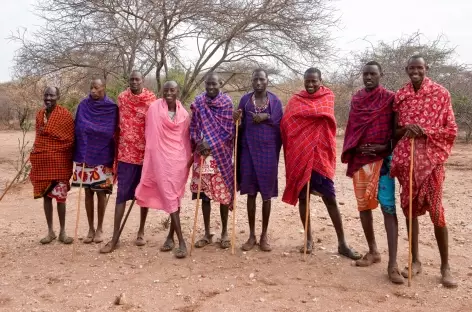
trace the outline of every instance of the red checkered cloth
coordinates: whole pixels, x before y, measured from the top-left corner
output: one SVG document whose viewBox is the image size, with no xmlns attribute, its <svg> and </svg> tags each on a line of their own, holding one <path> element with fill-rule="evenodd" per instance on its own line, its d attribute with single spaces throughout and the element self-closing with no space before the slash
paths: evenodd
<svg viewBox="0 0 472 312">
<path fill-rule="evenodd" d="M 57 105 L 52 112 L 46 124 L 44 119 L 45 109 L 40 110 L 36 117 L 36 135 L 33 149 L 30 155 L 31 169 L 30 178 L 34 188 L 34 197 L 39 198 L 44 196 L 46 192 L 50 190 L 51 184 L 61 182 L 66 183 L 68 188 L 70 188 L 69 181 L 72 175 L 73 165 L 72 159 L 73 155 L 74 137 L 74 121 L 70 112 L 61 106 Z"/>
<path fill-rule="evenodd" d="M 321 86 L 319 90 L 313 94 L 303 91 L 296 94 L 289 100 L 281 122 L 281 130 L 284 152 L 286 172 L 286 188 L 284 192 L 282 200 L 289 204 L 296 205 L 299 194 L 310 178 L 313 170 L 329 179 L 333 180 L 335 171 L 336 155 L 336 121 L 334 115 L 334 101 L 335 97 L 333 93 L 329 88 Z"/>
</svg>

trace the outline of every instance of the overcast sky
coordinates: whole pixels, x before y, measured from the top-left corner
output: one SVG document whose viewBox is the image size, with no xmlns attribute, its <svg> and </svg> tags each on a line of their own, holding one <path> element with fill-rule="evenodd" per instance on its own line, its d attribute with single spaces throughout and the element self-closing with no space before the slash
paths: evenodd
<svg viewBox="0 0 472 312">
<path fill-rule="evenodd" d="M 419 31 L 429 39 L 434 39 L 441 34 L 445 35 L 452 47 L 456 47 L 456 51 L 461 62 L 472 64 L 472 34 L 470 30 L 470 25 L 467 19 L 472 17 L 472 1 L 458 0 L 382 0 L 378 1 L 358 0 L 339 0 L 335 3 L 341 15 L 341 22 L 340 29 L 334 33 L 336 47 L 345 53 L 354 50 L 361 50 L 369 45 L 360 38 L 367 37 L 370 41 L 375 42 L 380 40 L 391 41 L 403 35 Z M 41 22 L 33 13 L 33 5 L 37 0 L 2 0 L 2 17 L 0 21 L 0 82 L 10 81 L 14 53 L 18 46 L 7 40 L 11 33 L 20 27 L 24 27 L 32 32 Z"/>
</svg>

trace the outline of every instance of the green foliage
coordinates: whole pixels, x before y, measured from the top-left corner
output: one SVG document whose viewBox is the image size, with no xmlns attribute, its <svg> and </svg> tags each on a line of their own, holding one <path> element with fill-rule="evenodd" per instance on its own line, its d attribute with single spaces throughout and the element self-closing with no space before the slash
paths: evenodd
<svg viewBox="0 0 472 312">
<path fill-rule="evenodd" d="M 116 103 L 117 103 L 118 95 L 124 90 L 128 87 L 128 86 L 127 82 L 123 79 L 124 80 L 116 80 L 111 83 L 107 84 L 106 91 L 107 96 L 111 98 Z"/>
</svg>

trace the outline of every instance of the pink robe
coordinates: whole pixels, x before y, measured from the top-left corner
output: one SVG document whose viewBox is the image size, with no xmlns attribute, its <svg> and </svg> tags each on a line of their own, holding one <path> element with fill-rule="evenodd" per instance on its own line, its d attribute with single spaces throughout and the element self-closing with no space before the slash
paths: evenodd
<svg viewBox="0 0 472 312">
<path fill-rule="evenodd" d="M 159 99 L 152 103 L 146 115 L 145 136 L 146 142 L 144 160 L 141 179 L 135 194 L 136 202 L 139 206 L 162 210 L 170 214 L 175 212 L 179 209 L 181 200 L 184 194 L 185 188 L 189 173 L 189 169 L 188 164 L 191 157 L 191 150 L 189 130 L 190 121 L 190 117 L 188 113 L 178 100 L 177 102 L 176 113 L 173 120 L 169 117 L 167 104 L 164 99 Z"/>
</svg>

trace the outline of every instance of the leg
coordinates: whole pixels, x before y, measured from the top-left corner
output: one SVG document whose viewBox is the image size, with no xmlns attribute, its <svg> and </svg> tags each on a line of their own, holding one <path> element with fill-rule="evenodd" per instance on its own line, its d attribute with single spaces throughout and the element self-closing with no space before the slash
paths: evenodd
<svg viewBox="0 0 472 312">
<path fill-rule="evenodd" d="M 89 230 L 88 234 L 86 238 L 83 242 L 86 244 L 88 244 L 92 242 L 94 238 L 95 234 L 94 221 L 94 192 L 89 188 L 85 188 L 85 204 L 88 222 L 89 226 Z"/>
<path fill-rule="evenodd" d="M 58 216 L 60 224 L 60 228 L 59 241 L 60 241 L 65 244 L 70 244 L 73 242 L 73 238 L 67 236 L 65 232 L 65 225 L 66 207 L 66 203 L 57 203 L 57 206 Z"/>
<path fill-rule="evenodd" d="M 400 274 L 396 260 L 397 258 L 398 234 L 398 219 L 396 213 L 390 213 L 382 206 L 382 211 L 384 218 L 385 229 L 387 236 L 389 257 L 388 266 L 388 272 L 389 278 L 393 283 L 398 284 L 404 284 L 404 278 Z"/>
<path fill-rule="evenodd" d="M 242 246 L 243 251 L 248 251 L 250 250 L 255 246 L 257 242 L 255 234 L 255 225 L 256 203 L 256 195 L 248 195 L 247 200 L 247 208 L 248 218 L 250 233 L 249 238 L 246 243 Z"/>
<path fill-rule="evenodd" d="M 229 206 L 227 205 L 220 204 L 220 211 L 221 221 L 222 227 L 220 244 L 221 248 L 226 249 L 230 247 L 231 247 L 231 242 L 228 237 L 227 226 L 228 222 L 229 210 Z"/>
<path fill-rule="evenodd" d="M 174 234 L 175 230 L 174 223 L 172 220 L 172 214 L 170 215 L 171 219 L 171 222 L 168 235 L 163 245 L 162 247 L 161 245 L 160 251 L 165 252 L 172 251 L 175 245 L 174 240 Z M 180 223 L 180 207 L 178 211 L 179 213 L 179 225 Z"/>
<path fill-rule="evenodd" d="M 39 241 L 43 244 L 47 244 L 51 242 L 55 239 L 56 239 L 56 236 L 53 229 L 53 209 L 52 198 L 45 196 L 43 199 L 44 213 L 45 213 L 48 229 L 48 235 Z"/>
<path fill-rule="evenodd" d="M 106 202 L 107 194 L 104 192 L 96 192 L 97 196 L 97 218 L 98 220 L 97 229 L 95 233 L 94 242 L 97 243 L 101 243 L 103 240 L 102 236 L 103 234 L 103 223 L 106 207 Z"/>
<path fill-rule="evenodd" d="M 268 229 L 268 225 L 271 211 L 271 200 L 269 199 L 270 200 L 263 201 L 262 210 L 262 231 L 260 241 L 260 249 L 263 251 L 271 251 L 272 249 L 269 243 L 268 242 L 268 237 L 267 233 Z"/>
<path fill-rule="evenodd" d="M 185 241 L 182 234 L 180 220 L 180 207 L 179 210 L 171 214 L 170 215 L 171 219 L 171 223 L 177 235 L 179 242 L 179 249 L 178 247 L 174 255 L 178 258 L 185 258 L 187 255 L 187 249 Z"/>
<path fill-rule="evenodd" d="M 441 260 L 441 274 L 442 276 L 441 281 L 443 286 L 451 288 L 459 286 L 454 279 L 450 271 L 448 260 L 448 231 L 446 226 L 442 227 L 435 225 L 434 229 L 435 231 L 435 235 L 437 242 L 440 254 Z"/>
<path fill-rule="evenodd" d="M 144 230 L 147 217 L 149 210 L 149 208 L 143 207 L 141 207 L 140 214 L 140 224 L 137 236 L 135 243 L 138 246 L 143 246 L 147 243 L 146 242 L 144 239 Z"/>
<path fill-rule="evenodd" d="M 299 212 L 301 221 L 305 231 L 307 232 L 307 253 L 311 255 L 313 248 L 313 239 L 311 229 L 311 219 L 309 216 L 308 221 L 308 226 L 309 227 L 305 228 L 306 214 L 306 208 L 307 202 L 306 198 L 304 199 L 299 199 Z M 302 246 L 300 250 L 301 253 L 304 253 L 304 246 Z M 310 213 L 310 211 L 307 212 Z"/>
<path fill-rule="evenodd" d="M 102 253 L 107 253 L 111 252 L 117 247 L 118 241 L 119 229 L 120 231 L 121 224 L 124 214 L 126 206 L 126 202 L 116 204 L 115 208 L 114 221 L 114 227 L 112 240 L 105 245 L 100 251 Z"/>
<path fill-rule="evenodd" d="M 405 219 L 406 223 L 408 235 L 410 230 L 412 230 L 412 276 L 414 276 L 421 273 L 422 269 L 422 265 L 419 259 L 419 227 L 418 218 L 414 217 L 412 221 L 412 229 L 409 228 L 409 222 L 408 218 Z M 408 278 L 408 268 L 405 268 L 402 272 L 403 277 Z"/>
<path fill-rule="evenodd" d="M 205 229 L 205 233 L 204 237 L 195 243 L 195 247 L 200 248 L 204 247 L 209 244 L 211 244 L 213 235 L 210 232 L 210 222 L 211 206 L 211 202 L 206 200 L 202 200 L 202 208 L 204 224 Z"/>
<path fill-rule="evenodd" d="M 361 258 L 361 255 L 354 250 L 350 248 L 347 244 L 345 240 L 342 221 L 340 212 L 335 197 L 329 198 L 323 196 L 322 199 L 326 206 L 329 214 L 337 235 L 338 243 L 338 252 L 342 255 L 354 260 L 357 260 Z"/>
<path fill-rule="evenodd" d="M 360 211 L 360 218 L 364 233 L 369 247 L 369 251 L 363 258 L 356 261 L 356 265 L 363 267 L 369 266 L 374 263 L 377 263 L 381 261 L 381 257 L 378 251 L 376 243 L 373 225 L 373 221 L 372 210 L 368 209 L 369 210 Z"/>
</svg>

